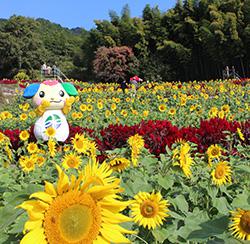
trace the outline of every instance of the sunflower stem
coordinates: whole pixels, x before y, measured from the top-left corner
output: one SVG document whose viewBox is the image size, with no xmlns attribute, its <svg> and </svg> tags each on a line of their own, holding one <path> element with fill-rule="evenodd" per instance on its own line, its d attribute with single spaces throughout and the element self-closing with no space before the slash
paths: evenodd
<svg viewBox="0 0 250 244">
<path fill-rule="evenodd" d="M 143 239 L 137 235 L 136 234 L 132 234 L 130 235 L 134 236 L 144 242 L 144 243 L 149 244 L 148 242 L 147 242 Z"/>
</svg>

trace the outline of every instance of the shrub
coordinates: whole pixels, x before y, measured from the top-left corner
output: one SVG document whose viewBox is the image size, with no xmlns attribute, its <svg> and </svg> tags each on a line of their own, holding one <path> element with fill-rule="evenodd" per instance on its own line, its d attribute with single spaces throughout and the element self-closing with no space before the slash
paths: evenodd
<svg viewBox="0 0 250 244">
<path fill-rule="evenodd" d="M 120 47 L 113 47 L 111 48 L 101 47 L 97 49 L 95 58 L 93 64 L 94 71 L 98 78 L 106 82 L 117 82 L 118 80 L 125 79 L 134 74 L 137 73 L 137 69 L 139 65 L 139 62 L 135 56 L 131 48 L 124 46 Z"/>
</svg>

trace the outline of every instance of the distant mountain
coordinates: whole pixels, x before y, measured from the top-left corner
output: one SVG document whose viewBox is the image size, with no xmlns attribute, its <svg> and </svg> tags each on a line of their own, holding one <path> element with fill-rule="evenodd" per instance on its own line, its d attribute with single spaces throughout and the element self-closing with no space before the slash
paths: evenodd
<svg viewBox="0 0 250 244">
<path fill-rule="evenodd" d="M 71 28 L 70 31 L 74 34 L 79 35 L 83 33 L 83 32 L 87 32 L 86 31 L 85 29 L 80 27 L 75 27 L 77 28 Z"/>
<path fill-rule="evenodd" d="M 0 43 L 1 41 L 0 50 L 0 77 L 12 77 L 20 68 L 29 71 L 35 70 L 39 71 L 41 64 L 44 63 L 51 66 L 55 64 L 68 76 L 75 78 L 74 74 L 80 73 L 78 72 L 73 72 L 78 68 L 75 64 L 75 62 L 81 54 L 81 47 L 88 33 L 85 29 L 79 27 L 71 29 L 63 27 L 59 24 L 53 23 L 46 19 L 38 18 L 37 19 L 14 15 L 8 19 L 0 18 Z M 20 51 L 22 54 L 21 59 L 20 56 Z M 81 63 L 77 64 L 81 67 Z"/>
</svg>

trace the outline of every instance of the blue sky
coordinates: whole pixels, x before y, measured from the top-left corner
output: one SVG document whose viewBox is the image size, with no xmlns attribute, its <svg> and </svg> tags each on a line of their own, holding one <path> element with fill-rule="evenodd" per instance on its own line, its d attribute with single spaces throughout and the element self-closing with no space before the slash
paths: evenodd
<svg viewBox="0 0 250 244">
<path fill-rule="evenodd" d="M 129 4 L 132 17 L 142 17 L 142 12 L 146 4 L 150 4 L 152 7 L 158 5 L 161 11 L 165 11 L 175 6 L 176 0 L 113 0 L 43 0 L 0 0 L 0 18 L 8 18 L 15 14 L 24 16 L 37 18 L 39 17 L 44 18 L 68 28 L 82 27 L 88 30 L 95 27 L 94 22 L 95 19 L 103 20 L 104 19 L 109 19 L 109 10 L 115 10 L 120 15 L 122 9 L 125 4 Z"/>
</svg>

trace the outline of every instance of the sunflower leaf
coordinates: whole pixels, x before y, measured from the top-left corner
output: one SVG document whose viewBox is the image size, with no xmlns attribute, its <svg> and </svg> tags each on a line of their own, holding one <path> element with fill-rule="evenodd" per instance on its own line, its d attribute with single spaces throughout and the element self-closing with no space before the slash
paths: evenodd
<svg viewBox="0 0 250 244">
<path fill-rule="evenodd" d="M 219 197 L 221 198 L 216 198 L 212 199 L 213 205 L 221 214 L 228 214 L 230 207 L 230 206 L 225 197 Z"/>
<path fill-rule="evenodd" d="M 235 168 L 236 171 L 250 173 L 250 166 L 246 165 L 236 165 Z"/>
<path fill-rule="evenodd" d="M 189 207 L 188 203 L 183 195 L 178 195 L 178 196 L 170 201 L 173 205 L 177 207 L 181 212 L 186 213 L 188 212 Z"/>
<path fill-rule="evenodd" d="M 244 208 L 242 209 L 246 208 L 247 209 L 249 207 L 250 203 L 250 195 L 249 191 L 245 190 L 242 194 L 240 194 L 234 198 L 234 199 L 231 205 L 233 206 L 231 207 L 238 208 Z"/>
<path fill-rule="evenodd" d="M 207 221 L 200 224 L 199 223 L 199 227 L 202 229 L 196 230 L 190 233 L 187 239 L 190 240 L 196 240 L 207 239 L 210 237 L 215 236 L 221 234 L 227 229 L 229 221 L 229 218 L 226 216 L 222 216 L 216 219 Z"/>
<path fill-rule="evenodd" d="M 154 229 L 152 232 L 152 233 L 154 237 L 158 242 L 163 243 L 168 237 L 171 233 L 170 234 L 169 230 L 162 228 L 160 229 Z"/>
<path fill-rule="evenodd" d="M 194 208 L 193 212 L 189 212 L 187 215 L 187 218 L 185 218 L 184 225 L 179 229 L 177 234 L 183 238 L 187 240 L 188 237 L 193 231 L 201 229 L 201 228 L 199 225 L 209 220 L 209 218 L 207 214 L 207 212 L 199 210 L 198 208 Z"/>
<path fill-rule="evenodd" d="M 173 177 L 169 175 L 164 177 L 160 175 L 158 177 L 158 182 L 160 186 L 161 186 L 166 190 L 167 190 L 173 186 L 174 182 Z"/>
<path fill-rule="evenodd" d="M 5 206 L 0 208 L 0 229 L 3 229 L 13 223 L 14 223 L 17 217 L 24 212 L 22 209 L 15 209 L 14 206 L 8 205 Z"/>
</svg>

